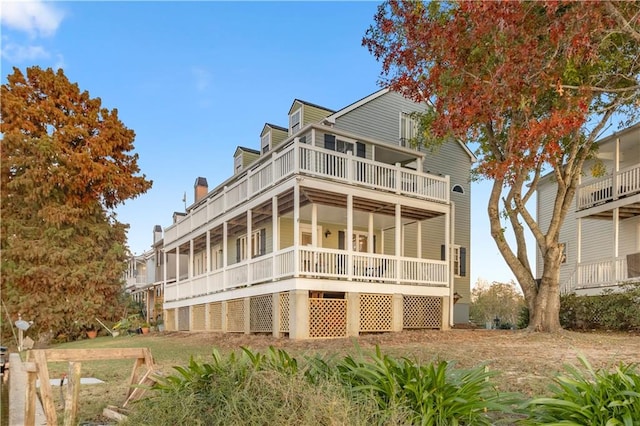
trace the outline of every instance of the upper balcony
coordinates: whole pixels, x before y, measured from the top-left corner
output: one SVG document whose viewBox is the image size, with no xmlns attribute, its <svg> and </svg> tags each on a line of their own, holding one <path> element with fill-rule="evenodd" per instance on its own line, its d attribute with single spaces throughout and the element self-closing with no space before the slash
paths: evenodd
<svg viewBox="0 0 640 426">
<path fill-rule="evenodd" d="M 584 210 L 640 193 L 640 164 L 636 164 L 604 177 L 581 184 L 578 189 L 577 194 L 577 210 Z"/>
<path fill-rule="evenodd" d="M 185 217 L 165 229 L 164 240 L 165 246 L 240 205 L 294 175 L 302 174 L 340 182 L 358 187 L 373 189 L 440 203 L 449 203 L 449 177 L 420 172 L 421 168 L 422 154 L 414 150 L 392 146 L 379 142 L 360 138 L 356 141 L 366 144 L 370 158 L 362 158 L 349 151 L 345 153 L 334 151 L 318 146 L 321 138 L 329 133 L 339 139 L 355 141 L 355 136 L 332 128 L 318 125 L 310 125 L 259 159 L 245 172 L 230 178 L 193 207 Z M 415 165 L 415 170 L 407 167 L 410 163 Z"/>
</svg>

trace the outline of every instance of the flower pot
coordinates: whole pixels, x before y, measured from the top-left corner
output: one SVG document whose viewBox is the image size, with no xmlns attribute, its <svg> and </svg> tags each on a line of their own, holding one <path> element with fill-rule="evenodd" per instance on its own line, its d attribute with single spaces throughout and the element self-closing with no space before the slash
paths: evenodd
<svg viewBox="0 0 640 426">
<path fill-rule="evenodd" d="M 148 334 L 150 329 L 148 328 L 150 327 L 141 327 L 142 334 Z"/>
<path fill-rule="evenodd" d="M 86 333 L 88 338 L 91 339 L 95 339 L 97 336 L 98 330 L 88 330 Z"/>
</svg>

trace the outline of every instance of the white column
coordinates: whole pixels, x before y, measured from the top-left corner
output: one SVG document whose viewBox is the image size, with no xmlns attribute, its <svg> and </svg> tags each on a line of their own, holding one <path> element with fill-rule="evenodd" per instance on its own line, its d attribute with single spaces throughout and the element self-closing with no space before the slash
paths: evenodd
<svg viewBox="0 0 640 426">
<path fill-rule="evenodd" d="M 205 259 L 206 264 L 205 268 L 205 272 L 208 274 L 211 270 L 211 264 L 212 262 L 211 253 L 210 238 L 211 230 L 207 230 L 206 233 L 206 251 L 204 259 Z"/>
<path fill-rule="evenodd" d="M 176 272 L 176 282 L 177 284 L 180 280 L 180 249 L 178 245 L 176 248 L 176 266 L 175 264 Z"/>
<path fill-rule="evenodd" d="M 367 246 L 368 253 L 373 253 L 374 251 L 374 220 L 373 213 L 369 213 L 368 220 L 368 235 L 367 242 L 368 248 Z"/>
<path fill-rule="evenodd" d="M 299 277 L 300 262 L 299 258 L 300 242 L 300 199 L 300 189 L 297 181 L 294 187 L 294 195 L 293 228 L 294 264 L 294 277 Z"/>
<path fill-rule="evenodd" d="M 272 276 L 275 281 L 276 273 L 281 273 L 276 268 L 276 260 L 275 253 L 277 253 L 279 249 L 278 245 L 279 243 L 278 213 L 278 200 L 277 196 L 272 196 L 272 201 L 272 251 L 274 255 L 272 262 Z"/>
<path fill-rule="evenodd" d="M 450 201 L 450 213 L 445 215 L 445 248 L 446 258 L 448 262 L 449 270 L 449 299 L 443 298 L 443 305 L 448 302 L 448 317 L 450 326 L 454 326 L 454 300 L 455 284 L 453 266 L 452 246 L 455 240 L 455 203 Z M 443 317 L 443 329 L 449 329 L 445 327 L 445 317 Z M 467 275 L 468 277 L 471 271 L 467 270 Z"/>
<path fill-rule="evenodd" d="M 246 214 L 247 224 L 246 250 L 247 258 L 246 256 L 247 264 L 247 284 L 251 283 L 253 278 L 252 277 L 252 270 L 251 265 L 253 245 L 253 241 L 252 236 L 253 232 L 252 227 L 252 210 L 248 209 Z"/>
<path fill-rule="evenodd" d="M 401 234 L 402 230 L 401 205 L 396 203 L 395 208 L 395 245 L 396 267 L 396 282 L 399 283 L 400 281 L 400 272 L 401 270 L 400 259 L 402 247 L 402 241 Z"/>
<path fill-rule="evenodd" d="M 189 242 L 189 259 L 188 272 L 188 276 L 190 279 L 195 275 L 194 272 L 194 241 L 192 238 Z"/>
<path fill-rule="evenodd" d="M 417 231 L 416 229 L 417 237 L 417 258 L 422 259 L 422 221 L 418 221 L 417 224 Z"/>
<path fill-rule="evenodd" d="M 228 256 L 228 222 L 224 220 L 223 225 L 223 232 L 222 255 L 223 279 L 223 289 L 226 289 L 227 276 Z M 226 331 L 225 327 L 222 331 Z"/>
<path fill-rule="evenodd" d="M 348 280 L 352 280 L 352 278 L 354 271 L 353 246 L 353 195 L 348 193 L 347 198 L 347 231 L 345 237 L 345 244 L 347 251 L 347 274 Z"/>
<path fill-rule="evenodd" d="M 612 195 L 614 200 L 619 197 L 620 190 L 620 186 L 618 181 L 619 175 L 618 175 L 620 168 L 620 139 L 616 138 L 615 146 L 614 161 L 614 170 L 612 182 L 613 182 Z"/>
<path fill-rule="evenodd" d="M 618 274 L 618 264 L 617 260 L 619 253 L 619 209 L 617 206 L 613 211 L 613 225 L 614 229 L 613 238 L 614 239 L 613 244 L 613 269 L 614 275 L 612 278 L 612 283 L 610 284 L 615 284 L 617 280 Z"/>
<path fill-rule="evenodd" d="M 311 208 L 311 217 L 312 239 L 312 245 L 314 248 L 319 246 L 318 245 L 317 226 L 317 205 L 316 203 L 312 203 Z"/>
</svg>

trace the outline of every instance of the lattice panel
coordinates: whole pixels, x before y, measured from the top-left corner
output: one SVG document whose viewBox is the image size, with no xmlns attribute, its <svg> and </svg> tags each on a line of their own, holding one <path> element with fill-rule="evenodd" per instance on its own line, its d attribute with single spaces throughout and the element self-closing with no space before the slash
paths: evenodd
<svg viewBox="0 0 640 426">
<path fill-rule="evenodd" d="M 166 311 L 164 320 L 165 322 L 165 330 L 170 331 L 176 331 L 175 316 L 175 309 L 169 309 L 167 310 Z"/>
<path fill-rule="evenodd" d="M 209 303 L 209 329 L 213 331 L 222 331 L 222 303 L 220 302 Z"/>
<path fill-rule="evenodd" d="M 392 331 L 392 295 L 372 294 L 360 294 L 360 331 L 365 332 L 373 332 Z"/>
<path fill-rule="evenodd" d="M 273 309 L 272 307 L 273 297 L 270 293 L 269 295 L 265 295 L 253 297 L 250 300 L 250 332 L 273 332 Z"/>
<path fill-rule="evenodd" d="M 243 333 L 244 329 L 245 307 L 243 299 L 235 299 L 227 302 L 227 332 L 239 332 Z"/>
<path fill-rule="evenodd" d="M 280 332 L 289 332 L 290 305 L 289 291 L 284 293 L 280 293 Z"/>
<path fill-rule="evenodd" d="M 178 308 L 178 330 L 181 331 L 188 331 L 191 329 L 189 328 L 190 324 L 189 322 L 190 318 L 189 305 L 184 307 L 182 307 Z"/>
<path fill-rule="evenodd" d="M 334 337 L 346 337 L 347 302 L 343 299 L 323 299 L 309 298 L 309 305 L 310 309 L 309 316 L 309 334 L 311 338 Z"/>
<path fill-rule="evenodd" d="M 201 305 L 196 305 L 192 307 L 192 325 L 191 329 L 197 331 L 201 331 L 205 330 L 206 325 L 206 321 L 205 317 L 206 313 L 206 305 L 200 304 Z"/>
<path fill-rule="evenodd" d="M 403 296 L 403 327 L 408 329 L 413 328 L 424 328 L 439 329 L 442 325 L 442 298 L 429 296 Z"/>
</svg>

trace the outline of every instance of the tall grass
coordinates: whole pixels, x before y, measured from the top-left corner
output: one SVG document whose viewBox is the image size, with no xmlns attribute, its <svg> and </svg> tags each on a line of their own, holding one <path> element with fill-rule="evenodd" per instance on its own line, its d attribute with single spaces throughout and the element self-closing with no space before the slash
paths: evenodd
<svg viewBox="0 0 640 426">
<path fill-rule="evenodd" d="M 524 407 L 529 413 L 529 419 L 524 423 L 533 425 L 550 424 L 575 425 L 631 426 L 640 424 L 640 375 L 636 364 L 620 364 L 611 371 L 600 369 L 596 371 L 584 357 L 579 357 L 582 368 L 571 366 L 565 366 L 567 374 L 558 376 L 555 380 L 554 395 L 549 398 L 537 398 L 530 401 Z"/>
</svg>

